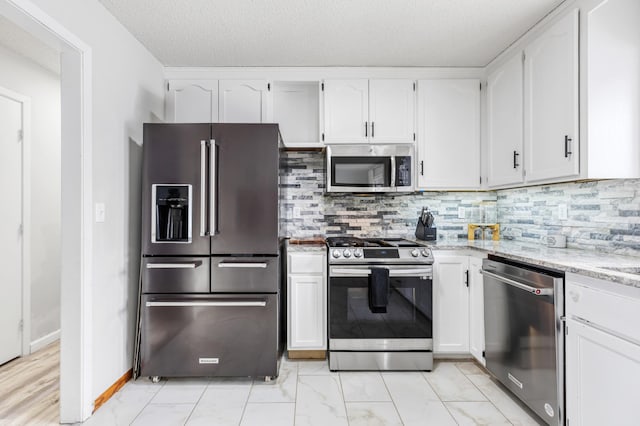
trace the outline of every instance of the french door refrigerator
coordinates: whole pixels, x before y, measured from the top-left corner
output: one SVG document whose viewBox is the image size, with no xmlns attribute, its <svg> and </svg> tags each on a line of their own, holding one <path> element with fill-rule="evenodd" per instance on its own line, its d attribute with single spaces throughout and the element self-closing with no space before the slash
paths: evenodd
<svg viewBox="0 0 640 426">
<path fill-rule="evenodd" d="M 282 351 L 280 326 L 281 304 L 278 230 L 279 131 L 277 124 L 144 124 L 143 165 L 142 265 L 140 321 L 140 374 L 151 378 L 186 376 L 277 376 L 279 357 Z"/>
</svg>

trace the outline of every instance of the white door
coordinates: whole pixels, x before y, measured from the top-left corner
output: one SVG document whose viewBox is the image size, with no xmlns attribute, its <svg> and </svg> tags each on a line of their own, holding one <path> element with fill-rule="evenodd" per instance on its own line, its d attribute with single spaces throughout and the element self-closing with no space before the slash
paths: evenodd
<svg viewBox="0 0 640 426">
<path fill-rule="evenodd" d="M 369 111 L 370 129 L 369 140 L 373 143 L 413 143 L 415 134 L 415 82 L 411 80 L 398 80 L 387 79 L 383 80 L 369 80 Z"/>
<path fill-rule="evenodd" d="M 324 85 L 324 142 L 328 144 L 333 143 L 367 143 L 369 135 L 368 100 L 368 80 L 325 80 Z"/>
<path fill-rule="evenodd" d="M 522 183 L 523 177 L 523 63 L 521 54 L 517 54 L 488 77 L 487 92 L 488 162 L 488 185 L 492 187 Z"/>
<path fill-rule="evenodd" d="M 469 353 L 469 292 L 466 280 L 468 268 L 468 256 L 442 255 L 435 257 L 434 267 L 433 292 L 434 319 L 433 321 L 434 353 Z"/>
<path fill-rule="evenodd" d="M 463 79 L 459 80 L 422 80 L 418 82 L 418 161 L 417 168 L 419 189 L 429 190 L 434 189 L 476 189 L 480 187 L 480 81 L 476 79 Z"/>
<path fill-rule="evenodd" d="M 470 257 L 469 260 L 469 325 L 470 335 L 469 342 L 471 354 L 483 365 L 485 365 L 485 360 L 483 356 L 484 346 L 484 308 L 483 291 L 482 258 Z"/>
<path fill-rule="evenodd" d="M 266 80 L 219 80 L 219 118 L 221 123 L 261 123 L 270 121 L 267 109 L 268 101 L 267 103 L 268 83 Z"/>
<path fill-rule="evenodd" d="M 526 182 L 575 176 L 579 174 L 578 104 L 578 9 L 561 19 L 525 48 L 525 81 L 524 106 Z"/>
<path fill-rule="evenodd" d="M 640 406 L 637 401 L 640 391 L 640 346 L 622 338 L 617 337 L 570 318 L 567 322 L 568 329 L 566 359 L 567 394 L 567 424 L 588 426 L 593 425 L 638 425 L 640 417 Z"/>
<path fill-rule="evenodd" d="M 168 122 L 183 123 L 209 123 L 218 121 L 218 80 L 173 80 L 168 82 L 167 87 L 168 92 L 166 99 L 166 116 Z"/>
<path fill-rule="evenodd" d="M 21 226 L 22 218 L 22 144 L 23 116 L 22 103 L 0 92 L 0 182 L 2 182 L 2 196 L 5 201 L 0 220 L 0 233 L 2 240 L 0 247 L 0 262 L 2 297 L 0 297 L 0 364 L 12 359 L 21 355 L 21 344 L 22 334 L 21 327 L 22 305 L 22 232 Z"/>
</svg>

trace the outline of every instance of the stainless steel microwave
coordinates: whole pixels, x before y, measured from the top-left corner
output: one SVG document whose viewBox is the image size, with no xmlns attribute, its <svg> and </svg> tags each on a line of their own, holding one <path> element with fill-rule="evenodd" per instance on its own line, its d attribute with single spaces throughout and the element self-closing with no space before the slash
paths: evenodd
<svg viewBox="0 0 640 426">
<path fill-rule="evenodd" d="M 326 192 L 414 192 L 414 174 L 413 170 L 414 158 L 414 145 L 331 145 L 326 148 Z"/>
</svg>

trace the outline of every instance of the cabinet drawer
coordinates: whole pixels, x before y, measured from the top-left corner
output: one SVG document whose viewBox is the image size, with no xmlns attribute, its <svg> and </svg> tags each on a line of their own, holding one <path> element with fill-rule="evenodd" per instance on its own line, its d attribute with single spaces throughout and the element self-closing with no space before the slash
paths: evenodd
<svg viewBox="0 0 640 426">
<path fill-rule="evenodd" d="M 209 293 L 209 270 L 210 261 L 208 257 L 201 258 L 195 257 L 151 257 L 142 259 L 142 293 Z"/>
<path fill-rule="evenodd" d="M 324 253 L 290 253 L 288 261 L 289 269 L 289 273 L 294 274 L 323 274 L 324 270 L 325 258 Z"/>
<path fill-rule="evenodd" d="M 602 328 L 609 330 L 617 335 L 640 342 L 640 329 L 638 325 L 640 321 L 640 299 L 620 295 L 574 283 L 568 282 L 566 288 L 566 308 L 567 316 L 586 320 Z"/>
</svg>

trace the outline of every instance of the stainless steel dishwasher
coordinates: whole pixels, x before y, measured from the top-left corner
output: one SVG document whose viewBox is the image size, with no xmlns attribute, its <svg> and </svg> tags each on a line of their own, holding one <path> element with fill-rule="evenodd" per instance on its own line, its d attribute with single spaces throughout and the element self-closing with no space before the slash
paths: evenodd
<svg viewBox="0 0 640 426">
<path fill-rule="evenodd" d="M 483 272 L 485 315 L 485 356 L 487 369 L 502 383 L 548 424 L 563 425 L 565 416 L 564 365 L 564 273 L 517 262 L 495 256 L 491 256 L 483 261 Z"/>
</svg>

